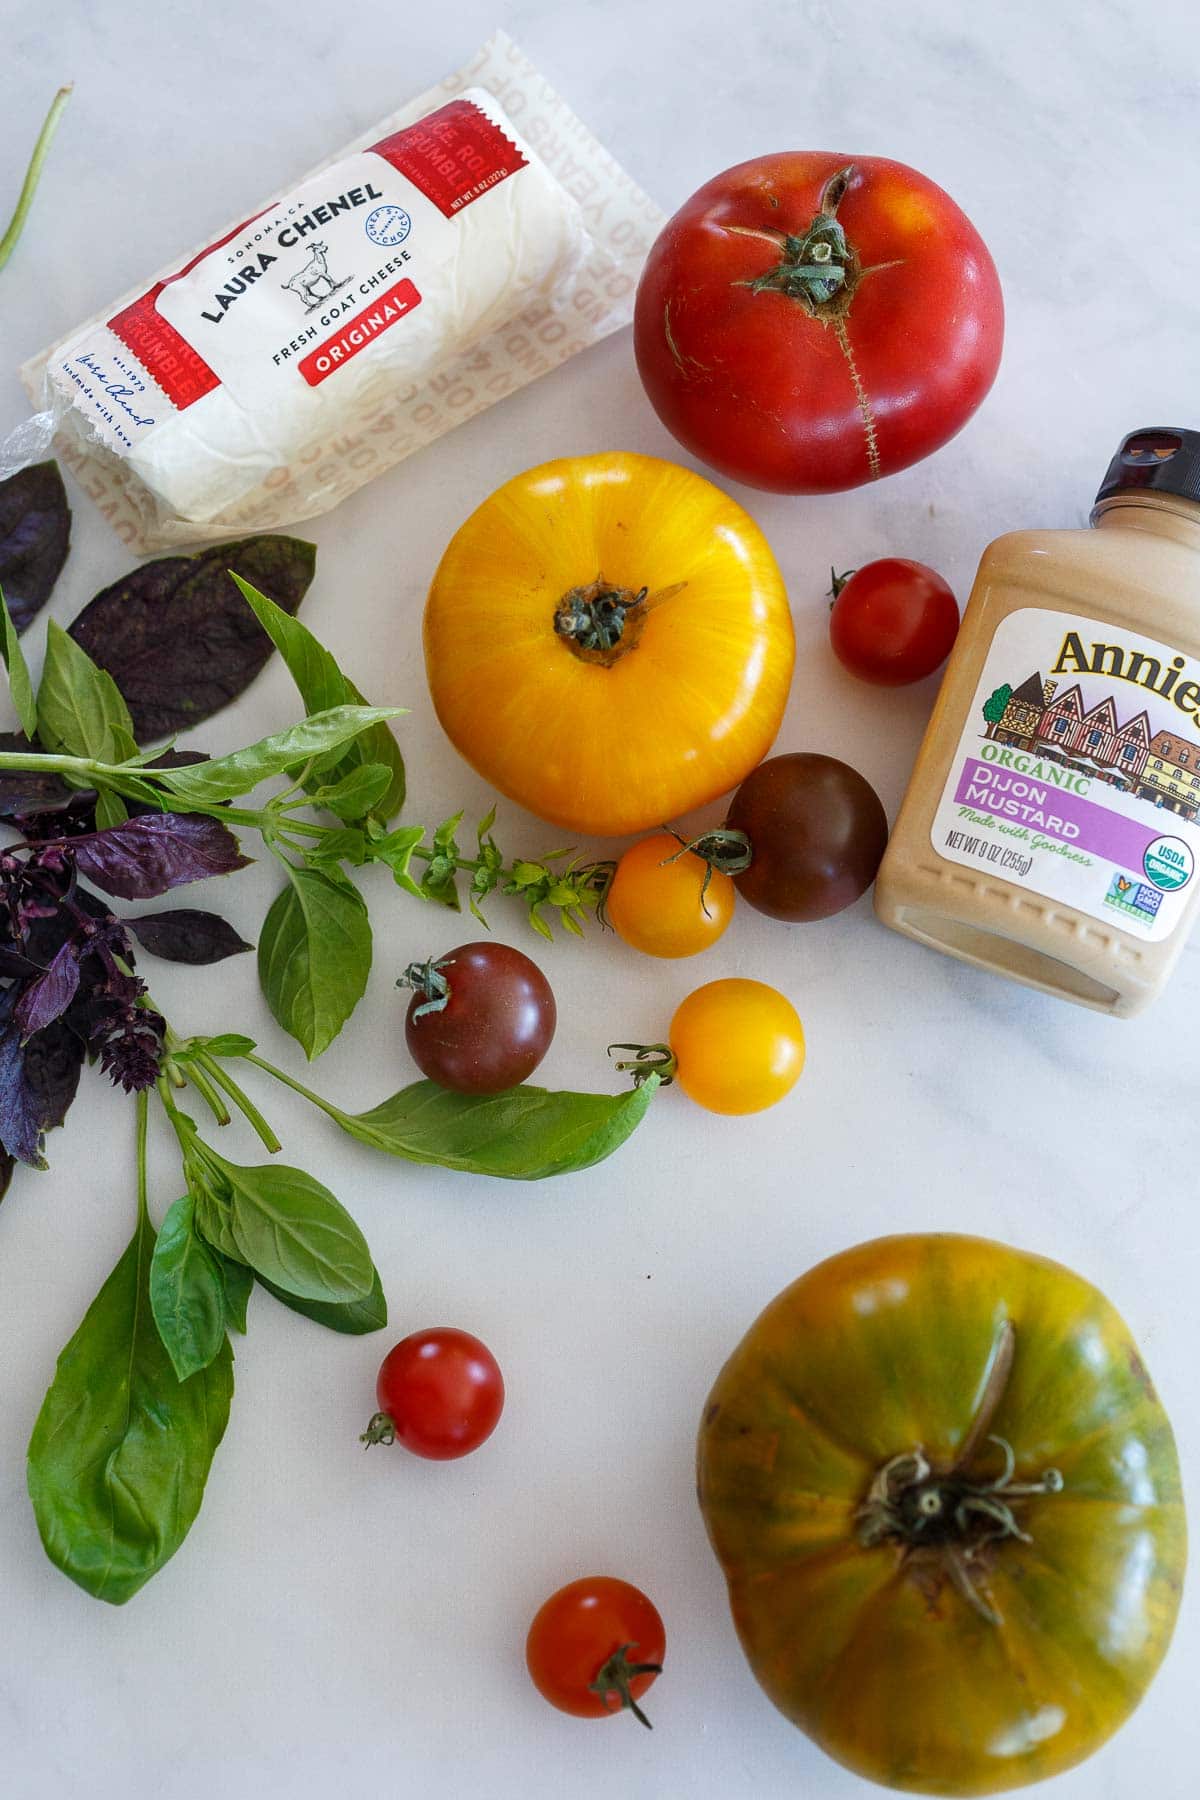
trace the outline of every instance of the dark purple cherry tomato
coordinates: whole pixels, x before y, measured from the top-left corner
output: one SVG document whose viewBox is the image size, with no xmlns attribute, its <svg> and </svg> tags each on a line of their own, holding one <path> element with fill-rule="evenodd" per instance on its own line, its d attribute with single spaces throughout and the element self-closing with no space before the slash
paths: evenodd
<svg viewBox="0 0 1200 1800">
<path fill-rule="evenodd" d="M 379 1408 L 361 1439 L 367 1445 L 398 1442 L 414 1453 L 431 1460 L 450 1460 L 467 1454 L 479 1447 L 494 1431 L 504 1404 L 504 1384 L 498 1363 L 481 1340 L 462 1330 L 444 1327 L 419 1331 L 398 1342 L 381 1364 L 376 1389 Z"/>
<path fill-rule="evenodd" d="M 726 823 L 748 837 L 753 857 L 749 867 L 734 877 L 740 896 L 761 912 L 787 921 L 811 921 L 835 914 L 859 898 L 873 882 L 888 841 L 886 813 L 873 789 L 861 775 L 843 762 L 821 754 L 789 753 L 766 760 L 749 776 L 736 793 Z"/>
<path fill-rule="evenodd" d="M 513 1088 L 527 1079 L 543 1058 L 554 1036 L 557 1009 L 549 984 L 537 965 L 521 952 L 496 941 L 466 944 L 433 961 L 411 965 L 398 984 L 415 990 L 406 1015 L 406 1039 L 411 1054 L 425 1076 L 443 1086 L 466 1094 L 491 1094 Z"/>
<path fill-rule="evenodd" d="M 848 671 L 863 680 L 883 686 L 907 685 L 933 673 L 948 657 L 959 628 L 959 614 L 954 594 L 942 577 L 926 565 L 899 557 L 873 561 L 843 577 L 835 577 L 835 597 L 830 617 L 830 637 L 835 654 Z"/>
</svg>

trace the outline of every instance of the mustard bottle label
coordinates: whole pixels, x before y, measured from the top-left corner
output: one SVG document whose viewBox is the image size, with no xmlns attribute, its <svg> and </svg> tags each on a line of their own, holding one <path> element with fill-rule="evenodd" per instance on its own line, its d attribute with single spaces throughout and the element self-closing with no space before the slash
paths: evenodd
<svg viewBox="0 0 1200 1800">
<path fill-rule="evenodd" d="M 1200 877 L 1200 663 L 1163 644 L 1078 615 L 1025 607 L 1005 616 L 995 633 L 933 822 L 932 846 L 940 857 L 1009 882 L 1151 942 L 1166 939 L 1180 922 Z"/>
</svg>

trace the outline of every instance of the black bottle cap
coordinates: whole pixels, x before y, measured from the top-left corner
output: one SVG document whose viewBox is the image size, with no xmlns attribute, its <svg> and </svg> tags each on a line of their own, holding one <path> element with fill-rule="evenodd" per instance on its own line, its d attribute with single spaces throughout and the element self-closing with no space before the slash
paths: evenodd
<svg viewBox="0 0 1200 1800">
<path fill-rule="evenodd" d="M 1178 497 L 1200 504 L 1200 431 L 1177 428 L 1142 428 L 1127 435 L 1113 459 L 1096 496 L 1096 506 L 1116 495 L 1141 490 Z"/>
</svg>

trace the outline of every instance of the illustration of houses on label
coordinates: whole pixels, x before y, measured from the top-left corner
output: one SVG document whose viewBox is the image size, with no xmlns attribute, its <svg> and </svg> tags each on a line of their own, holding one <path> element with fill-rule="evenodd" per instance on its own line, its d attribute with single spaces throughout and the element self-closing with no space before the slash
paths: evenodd
<svg viewBox="0 0 1200 1800">
<path fill-rule="evenodd" d="M 1115 697 L 1110 693 L 1088 708 L 1078 682 L 1059 694 L 1057 682 L 1046 682 L 1036 670 L 1017 688 L 1002 683 L 984 703 L 985 736 L 1048 761 L 1056 762 L 1192 820 L 1200 813 L 1200 746 L 1169 731 L 1154 733 L 1145 708 L 1121 724 L 1118 719 Z"/>
</svg>

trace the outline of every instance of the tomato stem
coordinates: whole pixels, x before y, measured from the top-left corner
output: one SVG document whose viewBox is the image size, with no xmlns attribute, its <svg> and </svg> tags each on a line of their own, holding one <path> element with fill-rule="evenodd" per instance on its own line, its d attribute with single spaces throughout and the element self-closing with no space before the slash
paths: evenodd
<svg viewBox="0 0 1200 1800">
<path fill-rule="evenodd" d="M 415 1009 L 413 1018 L 418 1019 L 444 1010 L 450 997 L 450 983 L 443 971 L 452 965 L 453 958 L 431 959 L 421 963 L 413 962 L 396 981 L 397 988 L 410 988 L 422 997 L 422 1004 Z"/>
<path fill-rule="evenodd" d="M 554 630 L 576 653 L 604 661 L 612 660 L 624 636 L 628 617 L 644 604 L 649 590 L 644 586 L 637 591 L 613 586 L 599 574 L 589 586 L 570 589 L 561 599 L 554 613 Z"/>
<path fill-rule="evenodd" d="M 857 572 L 855 568 L 848 569 L 840 574 L 836 572 L 835 568 L 830 565 L 831 585 L 828 594 L 832 605 L 840 595 L 843 589 Z"/>
<path fill-rule="evenodd" d="M 652 1729 L 651 1722 L 632 1695 L 630 1683 L 641 1675 L 656 1675 L 662 1673 L 662 1665 L 653 1663 L 630 1663 L 628 1653 L 636 1648 L 636 1644 L 628 1643 L 623 1645 L 604 1662 L 595 1680 L 589 1683 L 589 1690 L 597 1694 L 609 1710 L 608 1701 L 610 1695 L 615 1695 L 619 1702 L 619 1710 L 629 1710 L 638 1721 L 648 1729 Z"/>
<path fill-rule="evenodd" d="M 857 1515 L 859 1541 L 869 1549 L 889 1542 L 900 1547 L 905 1557 L 935 1557 L 968 1603 L 992 1624 L 1001 1622 L 998 1614 L 981 1593 L 976 1580 L 994 1546 L 1009 1539 L 1032 1543 L 1012 1505 L 1013 1501 L 1061 1492 L 1065 1484 L 1061 1472 L 1050 1467 L 1036 1480 L 1015 1482 L 1016 1456 L 1008 1441 L 988 1431 L 1008 1387 L 1015 1355 L 1015 1328 L 1006 1320 L 992 1350 L 988 1372 L 978 1406 L 955 1462 L 949 1468 L 935 1469 L 920 1446 L 892 1457 L 877 1472 Z M 1005 1459 L 1002 1473 L 989 1479 L 970 1478 L 966 1471 L 985 1442 L 997 1445 Z"/>
<path fill-rule="evenodd" d="M 702 910 L 706 918 L 712 917 L 706 901 L 714 870 L 732 876 L 747 869 L 753 860 L 750 842 L 745 833 L 735 829 L 721 826 L 688 841 L 669 823 L 662 828 L 680 844 L 680 849 L 662 860 L 662 866 L 675 862 L 687 854 L 695 854 L 704 862 L 705 868 L 700 897 Z"/>
<path fill-rule="evenodd" d="M 619 1071 L 633 1073 L 635 1087 L 641 1087 L 653 1074 L 659 1078 L 660 1085 L 667 1086 L 673 1082 L 677 1067 L 677 1059 L 668 1044 L 640 1045 L 633 1043 L 617 1043 L 607 1046 L 610 1057 L 614 1051 L 628 1051 L 633 1053 L 633 1061 L 618 1061 L 616 1067 Z"/>
<path fill-rule="evenodd" d="M 391 1416 L 384 1412 L 377 1412 L 370 1420 L 366 1431 L 360 1435 L 360 1442 L 369 1447 L 379 1444 L 392 1445 L 395 1441 L 395 1425 Z"/>
<path fill-rule="evenodd" d="M 835 214 L 857 172 L 852 164 L 831 175 L 822 191 L 819 209 L 802 233 L 791 233 L 781 239 L 779 262 L 750 281 L 737 284 L 749 287 L 753 293 L 777 292 L 795 300 L 813 317 L 830 317 L 846 311 L 859 275 L 858 258 Z"/>
</svg>

